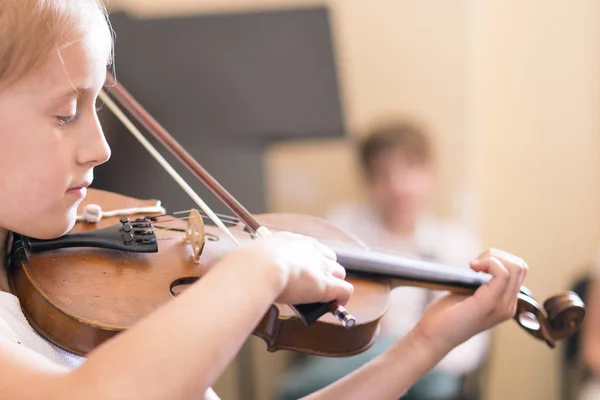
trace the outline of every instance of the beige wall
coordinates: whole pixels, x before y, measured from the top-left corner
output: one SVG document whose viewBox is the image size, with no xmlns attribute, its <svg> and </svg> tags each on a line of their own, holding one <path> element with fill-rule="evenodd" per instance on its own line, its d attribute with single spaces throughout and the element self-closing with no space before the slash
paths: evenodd
<svg viewBox="0 0 600 400">
<path fill-rule="evenodd" d="M 431 130 L 439 158 L 439 194 L 433 206 L 442 215 L 452 215 L 455 190 L 462 187 L 465 165 L 464 150 L 467 131 L 467 105 L 466 92 L 467 72 L 466 1 L 442 2 L 383 1 L 339 0 L 327 2 L 331 8 L 340 79 L 348 126 L 351 134 L 359 135 L 371 125 L 385 119 L 405 116 L 423 122 Z M 360 186 L 356 176 L 343 174 L 343 181 L 338 181 L 341 171 L 354 169 L 355 165 L 351 147 L 347 143 L 335 142 L 277 146 L 272 149 L 269 160 L 272 188 L 272 209 L 321 214 L 334 203 L 359 198 Z M 304 184 L 295 190 L 282 183 L 291 180 L 290 175 Z M 323 169 L 321 165 L 336 165 L 336 169 Z M 302 195 L 301 190 L 308 192 L 310 196 Z M 329 163 L 332 157 L 338 164 Z"/>
<path fill-rule="evenodd" d="M 186 14 L 190 13 L 237 12 L 290 7 L 302 7 L 326 4 L 330 7 L 343 102 L 349 130 L 353 134 L 359 134 L 371 124 L 381 119 L 406 116 L 423 121 L 430 128 L 439 151 L 440 164 L 439 195 L 432 206 L 442 215 L 453 214 L 453 198 L 457 187 L 462 187 L 462 178 L 465 172 L 464 150 L 467 127 L 466 92 L 467 51 L 466 28 L 466 0 L 442 3 L 381 0 L 332 0 L 324 1 L 302 0 L 111 0 L 114 9 L 124 9 L 141 16 Z M 273 147 L 267 161 L 271 180 L 271 209 L 321 214 L 333 203 L 346 199 L 359 197 L 358 179 L 349 179 L 335 191 L 321 191 L 323 182 L 330 181 L 329 175 L 322 175 L 319 182 L 311 181 L 319 175 L 305 169 L 323 172 L 321 166 L 330 155 L 324 149 L 330 150 L 340 163 L 340 169 L 354 169 L 351 148 L 340 140 L 323 144 L 307 144 Z M 310 179 L 298 178 L 305 183 L 304 189 L 314 194 L 308 202 L 298 202 L 297 192 L 278 185 L 290 175 L 297 177 L 296 168 L 300 169 L 299 174 Z M 291 167 L 284 169 L 278 168 L 282 163 Z"/>
<path fill-rule="evenodd" d="M 483 238 L 487 244 L 505 248 L 526 257 L 532 268 L 526 283 L 540 300 L 566 288 L 574 279 L 577 269 L 593 258 L 599 240 L 600 186 L 598 157 L 600 134 L 599 103 L 600 87 L 600 3 L 594 0 L 573 2 L 550 0 L 528 2 L 503 0 L 482 2 L 473 10 L 474 77 L 472 118 L 476 142 L 473 165 L 483 224 Z M 558 385 L 560 352 L 547 350 L 541 343 L 533 342 L 513 324 L 505 324 L 495 330 L 494 360 L 489 385 L 490 399 L 554 399 Z"/>
<path fill-rule="evenodd" d="M 485 244 L 508 249 L 527 258 L 532 269 L 526 283 L 540 300 L 566 288 L 584 264 L 593 258 L 600 235 L 600 195 L 598 155 L 600 135 L 599 103 L 600 85 L 600 2 L 589 0 L 568 3 L 557 0 L 518 1 L 508 0 L 434 2 L 430 1 L 362 0 L 295 1 L 289 0 L 112 0 L 114 7 L 124 6 L 141 14 L 180 14 L 192 12 L 240 11 L 326 3 L 330 5 L 345 113 L 352 135 L 357 135 L 377 119 L 400 115 L 415 116 L 430 124 L 439 156 L 439 195 L 433 207 L 439 215 L 459 218 L 471 223 L 476 216 Z M 354 160 L 348 143 L 334 140 L 274 146 L 266 159 L 271 209 L 321 214 L 335 202 L 360 199 L 362 188 L 353 173 L 339 173 L 330 169 L 355 171 Z M 494 347 L 485 399 L 558 399 L 559 350 L 551 351 L 527 335 L 511 321 L 494 330 Z M 253 344 L 252 351 L 258 355 L 259 392 L 266 397 L 272 390 L 270 379 L 286 359 L 282 354 L 267 355 L 262 344 Z M 235 398 L 235 389 L 231 387 L 235 373 L 232 367 L 217 387 L 224 399 Z M 453 199 L 464 191 L 473 194 L 474 207 L 463 215 Z M 262 362 L 267 358 L 272 364 L 269 369 Z"/>
</svg>

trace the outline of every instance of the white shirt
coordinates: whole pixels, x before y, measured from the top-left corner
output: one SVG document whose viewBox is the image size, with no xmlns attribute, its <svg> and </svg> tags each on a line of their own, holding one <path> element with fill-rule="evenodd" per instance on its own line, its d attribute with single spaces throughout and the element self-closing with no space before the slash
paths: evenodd
<svg viewBox="0 0 600 400">
<path fill-rule="evenodd" d="M 60 365 L 73 369 L 79 367 L 85 360 L 85 358 L 74 355 L 61 349 L 42 338 L 30 325 L 22 312 L 18 298 L 12 294 L 0 291 L 0 336 L 31 349 Z"/>
<path fill-rule="evenodd" d="M 19 299 L 11 293 L 0 291 L 0 337 L 9 339 L 15 343 L 20 344 L 42 355 L 58 364 L 74 369 L 80 366 L 85 362 L 85 358 L 70 353 L 52 344 L 44 339 L 30 326 L 21 309 Z M 206 392 L 204 400 L 220 400 L 211 388 Z"/>
<path fill-rule="evenodd" d="M 327 218 L 341 228 L 355 235 L 373 249 L 396 251 L 415 257 L 423 257 L 432 258 L 441 263 L 468 268 L 469 261 L 477 257 L 481 251 L 480 244 L 473 234 L 458 225 L 439 221 L 432 217 L 424 216 L 418 221 L 414 237 L 408 240 L 396 237 L 384 228 L 376 212 L 365 206 L 343 206 L 328 213 Z M 435 297 L 443 295 L 443 292 L 411 287 L 398 287 L 392 291 L 389 310 L 382 321 L 382 334 L 400 338 L 412 329 L 420 319 L 426 307 Z M 475 336 L 451 351 L 434 369 L 441 371 L 463 374 L 473 370 L 479 366 L 486 356 L 489 344 L 489 332 L 484 332 Z"/>
</svg>

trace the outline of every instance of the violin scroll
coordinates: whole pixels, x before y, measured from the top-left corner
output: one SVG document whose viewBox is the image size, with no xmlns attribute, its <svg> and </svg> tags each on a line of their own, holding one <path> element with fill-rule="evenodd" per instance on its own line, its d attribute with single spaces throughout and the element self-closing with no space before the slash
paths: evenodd
<svg viewBox="0 0 600 400">
<path fill-rule="evenodd" d="M 522 289 L 518 296 L 518 301 L 516 313 L 514 318 L 518 324 L 533 336 L 546 342 L 550 348 L 554 348 L 556 340 L 568 338 L 578 331 L 585 317 L 585 307 L 583 302 L 579 296 L 573 292 L 565 292 L 552 297 L 545 301 L 543 307 L 537 302 L 525 288 Z"/>
<path fill-rule="evenodd" d="M 573 292 L 566 292 L 549 298 L 544 304 L 544 308 L 548 315 L 549 324 L 553 330 L 553 337 L 556 339 L 562 339 L 567 338 L 574 334 L 579 328 L 583 322 L 585 315 L 585 307 L 581 298 Z"/>
</svg>

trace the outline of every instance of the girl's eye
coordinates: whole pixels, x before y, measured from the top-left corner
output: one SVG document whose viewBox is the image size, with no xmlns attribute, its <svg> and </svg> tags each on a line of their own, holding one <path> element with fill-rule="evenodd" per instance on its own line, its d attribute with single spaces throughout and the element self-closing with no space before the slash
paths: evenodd
<svg viewBox="0 0 600 400">
<path fill-rule="evenodd" d="M 79 117 L 78 113 L 74 115 L 66 116 L 56 116 L 57 122 L 58 120 L 59 125 L 64 126 L 70 125 L 71 124 L 75 122 Z"/>
</svg>

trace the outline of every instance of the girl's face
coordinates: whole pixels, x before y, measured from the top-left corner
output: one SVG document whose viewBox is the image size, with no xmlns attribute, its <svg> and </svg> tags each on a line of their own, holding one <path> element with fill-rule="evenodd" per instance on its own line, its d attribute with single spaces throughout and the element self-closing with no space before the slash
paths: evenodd
<svg viewBox="0 0 600 400">
<path fill-rule="evenodd" d="M 44 66 L 0 93 L 0 227 L 37 238 L 50 238 L 60 236 L 74 225 L 77 208 L 93 178 L 93 168 L 109 159 L 110 152 L 96 114 L 96 99 L 104 83 L 111 45 L 106 25 L 101 15 L 86 22 L 85 32 L 59 46 Z"/>
</svg>

